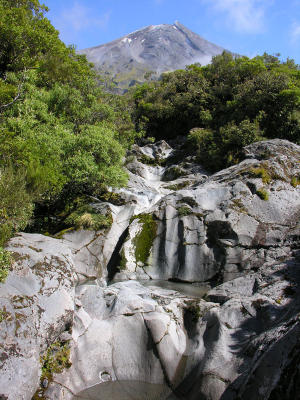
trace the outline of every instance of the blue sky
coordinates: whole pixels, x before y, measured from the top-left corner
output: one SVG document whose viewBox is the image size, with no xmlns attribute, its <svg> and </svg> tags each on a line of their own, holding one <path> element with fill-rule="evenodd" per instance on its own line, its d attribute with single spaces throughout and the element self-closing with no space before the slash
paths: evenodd
<svg viewBox="0 0 300 400">
<path fill-rule="evenodd" d="M 50 10 L 47 16 L 55 27 L 59 30 L 61 39 L 68 44 L 74 44 L 79 49 L 95 46 L 111 41 L 148 25 L 153 25 L 165 23 L 171 24 L 178 20 L 187 27 L 206 39 L 231 51 L 252 57 L 265 51 L 271 54 L 281 53 L 282 58 L 290 57 L 300 64 L 300 0 L 62 0 L 43 0 Z"/>
</svg>

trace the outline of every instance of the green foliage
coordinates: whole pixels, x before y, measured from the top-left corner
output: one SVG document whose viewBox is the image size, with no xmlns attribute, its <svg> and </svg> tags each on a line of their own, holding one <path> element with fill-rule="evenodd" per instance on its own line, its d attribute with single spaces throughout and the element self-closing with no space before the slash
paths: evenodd
<svg viewBox="0 0 300 400">
<path fill-rule="evenodd" d="M 98 194 L 98 198 L 103 201 L 108 202 L 112 204 L 120 206 L 125 204 L 125 202 L 121 195 L 118 193 L 109 191 L 105 191 L 105 192 Z"/>
<path fill-rule="evenodd" d="M 97 212 L 92 206 L 88 205 L 83 205 L 69 215 L 65 220 L 65 224 L 68 226 L 74 227 L 77 229 L 83 229 L 98 230 L 108 228 L 112 225 L 112 217 L 110 212 L 105 215 Z"/>
<path fill-rule="evenodd" d="M 256 193 L 262 200 L 267 201 L 269 198 L 269 193 L 263 188 L 259 188 L 256 192 Z"/>
<path fill-rule="evenodd" d="M 161 81 L 154 83 L 147 83 L 137 88 L 134 94 L 135 106 L 134 116 L 137 128 L 145 131 L 147 135 L 154 136 L 158 139 L 169 138 L 174 138 L 179 135 L 188 136 L 188 151 L 196 153 L 200 162 L 210 170 L 215 171 L 240 161 L 242 147 L 263 138 L 273 138 L 278 137 L 300 143 L 300 72 L 298 67 L 291 59 L 281 63 L 277 57 L 266 54 L 250 59 L 246 57 L 235 58 L 230 54 L 225 52 L 213 58 L 212 63 L 204 67 L 196 65 L 164 75 Z"/>
<path fill-rule="evenodd" d="M 136 217 L 142 225 L 142 229 L 134 239 L 133 243 L 135 247 L 135 258 L 137 262 L 141 262 L 144 264 L 146 263 L 149 257 L 151 248 L 152 248 L 153 242 L 157 234 L 157 223 L 151 214 L 141 214 Z"/>
<path fill-rule="evenodd" d="M 26 176 L 22 170 L 15 172 L 13 168 L 9 166 L 0 170 L 0 246 L 2 246 L 10 237 L 13 233 L 25 228 L 32 213 L 33 208 L 31 198 L 26 189 Z"/>
<path fill-rule="evenodd" d="M 190 132 L 188 136 L 188 146 L 191 152 L 193 151 L 197 156 L 199 161 L 204 164 L 207 168 L 212 169 L 217 169 L 220 167 L 221 163 L 219 151 L 214 133 L 211 129 L 197 128 L 193 128 Z"/>
<path fill-rule="evenodd" d="M 189 207 L 185 206 L 182 206 L 177 209 L 178 216 L 181 217 L 187 216 L 193 213 L 191 209 Z"/>
<path fill-rule="evenodd" d="M 195 66 L 185 70 L 179 70 L 172 73 L 163 74 L 161 82 L 146 83 L 137 89 L 134 96 L 136 106 L 135 113 L 135 117 L 138 129 L 145 129 L 148 136 L 154 136 L 156 139 L 161 138 L 170 138 L 175 137 L 185 132 L 198 125 L 200 117 L 205 125 L 210 122 L 211 116 L 209 111 L 207 102 L 208 98 L 207 91 L 208 87 L 207 82 L 204 78 L 202 73 L 201 68 Z"/>
<path fill-rule="evenodd" d="M 242 157 L 242 151 L 243 147 L 260 139 L 261 135 L 257 122 L 252 123 L 248 120 L 244 120 L 238 126 L 233 122 L 221 128 L 218 132 L 206 129 L 196 128 L 189 133 L 188 138 L 189 148 L 196 153 L 200 162 L 204 164 L 209 169 L 213 171 L 238 163 Z"/>
<path fill-rule="evenodd" d="M 87 194 L 91 195 L 104 191 L 107 186 L 118 187 L 125 185 L 128 177 L 122 168 L 126 151 L 136 136 L 130 113 L 130 103 L 128 99 L 103 93 L 99 85 L 99 79 L 84 56 L 76 55 L 74 47 L 67 47 L 59 38 L 59 34 L 44 15 L 47 9 L 36 0 L 0 0 L 0 176 L 0 245 L 19 229 L 24 229 L 30 219 L 33 209 L 55 212 L 63 208 L 77 196 Z M 91 222 L 86 215 L 81 224 L 98 226 L 100 222 Z"/>
<path fill-rule="evenodd" d="M 11 253 L 9 251 L 5 250 L 1 247 L 0 248 L 0 283 L 4 283 L 7 276 L 12 265 L 13 260 L 12 257 Z"/>
</svg>

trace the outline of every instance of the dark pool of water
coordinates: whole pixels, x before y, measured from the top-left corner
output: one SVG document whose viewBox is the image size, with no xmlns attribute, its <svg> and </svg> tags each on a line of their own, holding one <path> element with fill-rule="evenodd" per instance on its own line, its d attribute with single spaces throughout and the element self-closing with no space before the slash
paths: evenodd
<svg viewBox="0 0 300 400">
<path fill-rule="evenodd" d="M 167 385 L 159 384 L 152 384 L 144 382 L 134 381 L 115 381 L 111 382 L 106 382 L 89 388 L 81 392 L 73 398 L 77 400 L 178 400 L 178 397 L 175 396 Z"/>
</svg>

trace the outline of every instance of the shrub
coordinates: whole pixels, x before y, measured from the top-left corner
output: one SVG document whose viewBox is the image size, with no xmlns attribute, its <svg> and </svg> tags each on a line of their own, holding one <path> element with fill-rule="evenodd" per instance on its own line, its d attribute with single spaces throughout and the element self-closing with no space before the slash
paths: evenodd
<svg viewBox="0 0 300 400">
<path fill-rule="evenodd" d="M 32 214 L 33 208 L 32 200 L 26 189 L 26 176 L 22 170 L 15 172 L 11 166 L 0 170 L 0 246 L 4 244 L 11 236 L 15 232 L 26 227 Z"/>
<path fill-rule="evenodd" d="M 100 213 L 98 213 L 96 209 L 89 205 L 83 205 L 69 215 L 65 220 L 65 224 L 69 226 L 74 227 L 77 229 L 81 229 L 98 230 L 108 228 L 112 225 L 112 217 L 110 212 L 108 212 L 104 215 Z"/>
</svg>

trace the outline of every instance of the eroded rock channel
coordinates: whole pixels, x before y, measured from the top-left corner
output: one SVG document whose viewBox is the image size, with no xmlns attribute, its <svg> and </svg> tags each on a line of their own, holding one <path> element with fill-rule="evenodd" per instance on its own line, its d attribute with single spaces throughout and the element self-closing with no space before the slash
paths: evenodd
<svg viewBox="0 0 300 400">
<path fill-rule="evenodd" d="M 128 186 L 120 191 L 122 206 L 95 200 L 91 206 L 100 212 L 109 209 L 113 219 L 112 228 L 101 231 L 69 231 L 60 239 L 35 234 L 21 233 L 9 241 L 8 249 L 14 253 L 15 263 L 5 283 L 0 285 L 0 400 L 54 399 L 61 400 L 90 399 L 97 400 L 162 399 L 211 400 L 296 399 L 299 392 L 300 306 L 299 286 L 300 278 L 300 188 L 292 183 L 294 177 L 300 177 L 300 146 L 278 139 L 251 144 L 244 149 L 245 159 L 239 164 L 210 176 L 189 156 L 178 162 L 178 153 L 165 142 L 134 148 L 127 164 L 130 178 Z M 42 376 L 42 363 L 44 370 L 52 366 L 51 379 Z M 55 354 L 59 356 L 58 365 L 54 365 Z"/>
</svg>

